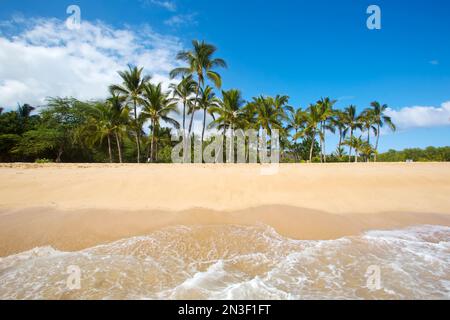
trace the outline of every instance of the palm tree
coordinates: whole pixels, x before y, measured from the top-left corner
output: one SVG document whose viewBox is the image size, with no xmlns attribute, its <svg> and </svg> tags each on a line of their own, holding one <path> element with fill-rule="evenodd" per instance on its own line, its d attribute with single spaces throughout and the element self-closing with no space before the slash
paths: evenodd
<svg viewBox="0 0 450 320">
<path fill-rule="evenodd" d="M 146 85 L 150 80 L 150 76 L 142 76 L 143 68 L 131 67 L 133 66 L 129 65 L 129 70 L 123 71 L 118 72 L 123 81 L 122 85 L 110 85 L 110 91 L 117 94 L 121 94 L 126 97 L 128 101 L 133 103 L 134 113 L 134 130 L 136 135 L 137 157 L 137 162 L 140 163 L 141 156 L 140 143 L 140 139 L 142 128 L 139 123 L 138 118 L 138 113 L 137 108 L 142 102 L 141 95 Z"/>
<path fill-rule="evenodd" d="M 218 116 L 215 119 L 210 125 L 212 127 L 216 127 L 220 130 L 223 130 L 224 134 L 228 128 L 234 129 L 240 127 L 244 128 L 245 124 L 244 123 L 245 121 L 243 117 L 244 113 L 243 106 L 245 102 L 240 91 L 236 89 L 232 89 L 227 91 L 222 91 L 222 98 L 219 102 L 219 106 L 211 108 L 212 112 Z"/>
<path fill-rule="evenodd" d="M 202 130 L 201 141 L 203 146 L 206 124 L 206 117 L 207 113 L 208 113 L 213 116 L 213 114 L 214 108 L 218 108 L 219 106 L 219 101 L 215 96 L 215 94 L 212 87 L 208 86 L 204 87 L 206 88 L 200 90 L 200 95 L 198 99 L 198 103 L 199 109 L 203 109 L 203 119 Z"/>
<path fill-rule="evenodd" d="M 358 153 L 362 153 L 362 149 L 363 150 L 369 146 L 371 145 L 369 144 L 360 137 L 356 138 L 355 136 L 351 136 L 350 138 L 346 139 L 343 143 L 343 145 L 346 145 L 355 150 L 355 153 L 354 160 L 356 164 L 358 161 Z M 349 155 L 349 163 L 351 160 L 351 155 Z"/>
<path fill-rule="evenodd" d="M 169 93 L 162 91 L 161 83 L 154 85 L 149 83 L 144 86 L 142 104 L 143 102 L 143 108 L 142 112 L 144 119 L 149 119 L 151 123 L 151 134 L 152 138 L 150 146 L 150 161 L 155 160 L 155 143 L 156 139 L 155 135 L 160 126 L 160 120 L 173 125 L 178 129 L 180 124 L 174 119 L 170 117 L 170 113 L 178 113 L 177 103 L 173 99 L 169 98 Z"/>
<path fill-rule="evenodd" d="M 298 133 L 305 128 L 307 115 L 305 111 L 301 108 L 296 109 L 298 110 L 289 109 L 287 115 L 287 125 L 285 129 L 286 133 L 288 134 L 293 130 L 292 138 L 294 145 L 298 139 L 299 138 Z M 298 159 L 297 155 L 295 155 L 295 158 Z"/>
<path fill-rule="evenodd" d="M 180 75 L 189 75 L 196 76 L 197 80 L 197 83 L 194 102 L 195 104 L 192 110 L 189 128 L 189 134 L 191 133 L 194 116 L 195 111 L 198 109 L 197 106 L 200 89 L 204 87 L 205 81 L 207 79 L 211 80 L 216 87 L 220 89 L 222 82 L 220 74 L 212 70 L 218 67 L 227 67 L 226 62 L 222 59 L 213 57 L 217 49 L 216 47 L 203 41 L 192 40 L 193 50 L 189 51 L 182 51 L 177 54 L 177 59 L 186 62 L 188 66 L 176 68 L 170 72 L 170 76 L 172 79 Z"/>
<path fill-rule="evenodd" d="M 111 93 L 111 97 L 106 100 L 106 104 L 107 103 L 111 109 L 113 118 L 114 130 L 114 134 L 120 163 L 123 163 L 122 149 L 120 139 L 125 128 L 128 123 L 129 115 L 129 111 L 128 107 L 125 102 L 125 97 L 116 95 L 113 93 Z"/>
<path fill-rule="evenodd" d="M 346 133 L 345 130 L 346 126 L 345 121 L 345 114 L 343 111 L 339 110 L 334 110 L 334 115 L 331 119 L 332 124 L 339 132 L 339 140 L 338 145 L 336 150 L 337 152 L 336 153 L 339 158 L 341 158 L 344 152 L 343 153 L 342 143 L 345 138 Z"/>
<path fill-rule="evenodd" d="M 178 99 L 183 105 L 183 132 L 186 128 L 186 107 L 189 107 L 189 109 L 192 109 L 191 107 L 193 100 L 192 95 L 196 92 L 197 84 L 193 79 L 191 75 L 186 76 L 188 77 L 183 76 L 179 84 L 171 84 L 170 87 L 172 90 L 174 98 Z M 192 110 L 190 110 L 191 114 Z"/>
<path fill-rule="evenodd" d="M 0 113 L 1 115 L 4 109 L 3 107 L 0 107 Z"/>
<path fill-rule="evenodd" d="M 18 105 L 18 108 L 16 112 L 19 120 L 20 128 L 22 132 L 25 131 L 25 128 L 31 116 L 31 114 L 35 109 L 36 108 L 28 104 L 23 104 L 25 105 Z"/>
<path fill-rule="evenodd" d="M 231 130 L 230 140 L 234 142 L 233 130 L 237 128 L 245 128 L 245 122 L 243 110 L 243 106 L 245 102 L 240 91 L 236 89 L 232 89 L 227 91 L 222 91 L 222 98 L 219 102 L 218 106 L 211 107 L 211 112 L 217 115 L 216 119 L 209 125 L 212 127 L 216 126 L 219 130 L 223 130 L 223 134 L 225 137 L 226 130 L 230 128 Z M 230 153 L 233 151 L 230 149 Z M 231 159 L 231 154 L 229 158 Z"/>
<path fill-rule="evenodd" d="M 322 120 L 322 113 L 319 106 L 316 104 L 312 104 L 314 105 L 310 105 L 305 114 L 305 124 L 304 128 L 295 135 L 293 139 L 298 139 L 298 137 L 302 137 L 309 136 L 311 140 L 311 143 L 309 155 L 309 162 L 312 162 L 313 151 L 316 137 L 317 133 L 322 134 L 318 129 L 319 124 Z"/>
<path fill-rule="evenodd" d="M 321 116 L 320 127 L 320 136 L 321 158 L 321 163 L 322 161 L 326 162 L 326 151 L 325 144 L 326 130 L 330 131 L 334 133 L 335 131 L 334 127 L 331 121 L 332 117 L 334 113 L 333 106 L 336 102 L 336 100 L 332 100 L 328 98 L 323 98 L 317 102 L 320 112 Z"/>
<path fill-rule="evenodd" d="M 374 135 L 377 135 L 377 128 L 375 125 L 375 119 L 374 115 L 373 110 L 369 109 L 366 109 L 361 113 L 360 117 L 361 125 L 363 129 L 363 131 L 367 131 L 367 141 L 370 145 L 370 132 L 373 131 Z"/>
<path fill-rule="evenodd" d="M 349 130 L 350 132 L 350 138 L 349 136 L 350 141 L 352 141 L 354 136 L 353 135 L 355 130 L 360 129 L 362 128 L 359 115 L 358 117 L 356 113 L 356 107 L 353 105 L 348 106 L 344 111 L 344 116 L 343 120 L 346 125 L 346 129 L 344 130 L 344 134 L 345 136 Z M 349 147 L 349 162 L 351 162 L 352 151 L 353 145 L 351 144 L 346 143 Z"/>
<path fill-rule="evenodd" d="M 270 135 L 273 129 L 283 130 L 283 128 L 280 119 L 283 113 L 282 109 L 276 109 L 274 105 L 274 99 L 270 97 L 259 96 L 261 97 L 254 98 L 253 102 L 255 106 L 256 118 L 256 125 L 258 129 L 266 130 Z"/>
<path fill-rule="evenodd" d="M 97 143 L 102 144 L 105 138 L 107 139 L 109 162 L 113 163 L 111 138 L 115 130 L 114 120 L 115 116 L 114 111 L 110 104 L 102 102 L 99 102 L 87 105 L 85 110 L 88 115 L 87 121 L 77 129 L 77 136 L 82 137 L 87 144 L 91 146 L 95 145 Z"/>
<path fill-rule="evenodd" d="M 376 143 L 374 148 L 375 150 L 375 161 L 377 161 L 378 143 L 379 145 L 380 129 L 385 125 L 387 125 L 392 131 L 396 131 L 396 127 L 392 120 L 389 116 L 385 115 L 385 112 L 388 108 L 389 107 L 385 104 L 382 105 L 378 102 L 375 101 L 371 103 L 371 108 L 372 106 L 373 110 L 374 121 L 377 127 L 376 136 Z"/>
</svg>

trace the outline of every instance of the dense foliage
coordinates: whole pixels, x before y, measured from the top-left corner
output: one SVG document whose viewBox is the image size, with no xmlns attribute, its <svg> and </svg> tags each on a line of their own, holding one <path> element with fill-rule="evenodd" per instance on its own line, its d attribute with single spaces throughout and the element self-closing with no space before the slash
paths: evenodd
<svg viewBox="0 0 450 320">
<path fill-rule="evenodd" d="M 450 148 L 409 149 L 378 154 L 380 131 L 384 125 L 395 131 L 395 126 L 385 112 L 389 106 L 374 102 L 359 114 L 353 104 L 341 111 L 334 108 L 336 101 L 329 98 L 323 98 L 306 108 L 294 108 L 289 105 L 289 97 L 284 95 L 255 97 L 248 101 L 244 100 L 240 91 L 236 89 L 221 91 L 222 81 L 217 69 L 227 67 L 225 60 L 215 57 L 217 49 L 212 45 L 194 40 L 192 50 L 180 52 L 177 57 L 185 65 L 170 72 L 171 78 L 180 80 L 170 85 L 170 90 L 165 91 L 160 83 L 153 83 L 150 76 L 144 74 L 144 69 L 130 66 L 127 70 L 118 72 L 123 82 L 109 86 L 110 96 L 103 101 L 82 101 L 72 98 L 48 98 L 45 106 L 36 108 L 26 104 L 13 111 L 6 112 L 0 107 L 0 162 L 15 162 L 171 162 L 171 151 L 175 143 L 171 141 L 172 129 L 182 129 L 194 136 L 193 123 L 195 114 L 200 112 L 202 120 L 202 130 L 194 137 L 204 145 L 210 141 L 206 129 L 213 129 L 224 135 L 231 129 L 244 129 L 265 130 L 269 133 L 276 128 L 280 133 L 281 161 L 290 162 L 399 161 L 450 161 Z M 326 151 L 326 137 L 328 132 L 339 134 L 339 142 L 336 150 L 331 153 Z M 207 124 L 208 113 L 214 121 Z"/>
</svg>

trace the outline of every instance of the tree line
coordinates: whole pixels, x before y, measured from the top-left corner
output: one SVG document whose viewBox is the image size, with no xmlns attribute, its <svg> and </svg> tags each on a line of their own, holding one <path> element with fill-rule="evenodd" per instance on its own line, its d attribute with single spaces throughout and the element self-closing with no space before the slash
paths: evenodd
<svg viewBox="0 0 450 320">
<path fill-rule="evenodd" d="M 269 134 L 276 128 L 280 134 L 281 158 L 282 162 L 391 161 L 393 153 L 377 155 L 381 130 L 384 126 L 395 131 L 395 126 L 385 112 L 388 106 L 375 101 L 370 106 L 359 113 L 353 104 L 342 110 L 335 109 L 336 99 L 323 98 L 305 108 L 294 108 L 289 103 L 289 97 L 285 95 L 267 96 L 257 96 L 246 102 L 238 89 L 222 90 L 222 80 L 219 70 L 228 66 L 224 60 L 216 57 L 217 48 L 210 44 L 194 40 L 191 50 L 179 52 L 176 58 L 184 65 L 171 71 L 170 78 L 178 81 L 171 84 L 168 90 L 164 90 L 162 83 L 154 83 L 150 76 L 144 74 L 143 68 L 129 66 L 127 70 L 118 72 L 122 83 L 109 85 L 109 98 L 97 101 L 82 101 L 72 98 L 51 97 L 47 99 L 46 105 L 38 108 L 25 104 L 13 111 L 5 112 L 0 107 L 0 161 L 110 162 L 170 162 L 171 151 L 175 143 L 171 139 L 171 131 L 181 129 L 194 136 L 193 124 L 195 115 L 200 112 L 202 121 L 202 133 L 196 133 L 195 138 L 200 140 L 202 144 L 208 143 L 207 129 L 213 129 L 225 135 L 230 130 L 243 129 L 266 130 Z M 327 153 L 326 138 L 329 132 L 340 135 L 337 149 Z M 405 160 L 396 154 L 397 159 Z M 422 156 L 416 159 L 429 159 Z M 207 124 L 207 118 L 213 119 Z"/>
</svg>

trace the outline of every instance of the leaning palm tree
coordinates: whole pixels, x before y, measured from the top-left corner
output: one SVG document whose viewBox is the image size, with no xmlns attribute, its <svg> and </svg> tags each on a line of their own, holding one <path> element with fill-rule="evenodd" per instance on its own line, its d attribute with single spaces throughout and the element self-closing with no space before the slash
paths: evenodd
<svg viewBox="0 0 450 320">
<path fill-rule="evenodd" d="M 139 125 L 137 108 L 141 103 L 141 95 L 146 85 L 150 80 L 150 76 L 143 76 L 143 68 L 131 67 L 133 66 L 129 65 L 129 70 L 123 71 L 118 72 L 123 81 L 122 85 L 110 85 L 110 91 L 116 94 L 120 94 L 126 97 L 127 100 L 133 104 L 134 118 L 134 128 L 136 141 L 137 151 L 137 162 L 139 163 L 141 158 L 140 139 L 142 131 L 142 127 Z"/>
<path fill-rule="evenodd" d="M 187 76 L 183 76 L 181 81 L 177 84 L 171 84 L 170 87 L 172 90 L 173 95 L 178 101 L 182 103 L 183 107 L 183 132 L 186 128 L 186 108 L 192 109 L 190 108 L 194 100 L 192 96 L 196 93 L 197 83 L 193 79 L 191 74 Z M 192 111 L 190 109 L 190 114 Z"/>
<path fill-rule="evenodd" d="M 374 121 L 377 127 L 376 142 L 374 149 L 375 149 L 375 161 L 377 161 L 378 143 L 379 145 L 380 129 L 385 125 L 387 125 L 392 131 L 396 131 L 396 127 L 391 118 L 385 114 L 385 112 L 388 108 L 389 107 L 385 104 L 382 105 L 378 102 L 375 101 L 371 103 L 371 108 L 372 106 L 373 110 Z"/>
<path fill-rule="evenodd" d="M 155 156 L 155 143 L 156 139 L 155 135 L 160 125 L 161 120 L 172 125 L 178 129 L 179 127 L 179 123 L 169 115 L 172 113 L 178 113 L 178 110 L 176 101 L 170 98 L 168 92 L 163 92 L 162 88 L 160 83 L 156 85 L 149 83 L 144 86 L 142 104 L 143 102 L 143 107 L 142 114 L 144 118 L 150 120 L 151 126 L 151 133 L 152 139 L 150 145 L 150 161 L 154 162 Z"/>
<path fill-rule="evenodd" d="M 215 86 L 220 89 L 222 82 L 220 74 L 212 70 L 218 67 L 227 67 L 226 62 L 222 59 L 213 57 L 217 49 L 216 47 L 203 41 L 192 40 L 193 49 L 190 51 L 182 51 L 177 54 L 177 59 L 186 62 L 188 66 L 176 68 L 170 72 L 170 76 L 172 79 L 180 75 L 191 75 L 196 77 L 197 83 L 195 95 L 194 106 L 191 113 L 191 117 L 189 127 L 189 134 L 191 133 L 194 116 L 195 111 L 199 108 L 197 106 L 200 89 L 204 87 L 206 79 L 212 81 Z"/>
<path fill-rule="evenodd" d="M 351 105 L 344 110 L 344 115 L 343 119 L 345 124 L 346 124 L 346 128 L 344 131 L 345 136 L 348 132 L 350 132 L 350 136 L 349 138 L 351 142 L 353 138 L 355 130 L 360 129 L 362 129 L 360 118 L 357 114 L 356 111 L 356 106 L 352 105 Z M 352 144 L 346 143 L 346 144 L 349 148 L 349 162 L 351 162 L 352 150 L 353 148 Z"/>
</svg>

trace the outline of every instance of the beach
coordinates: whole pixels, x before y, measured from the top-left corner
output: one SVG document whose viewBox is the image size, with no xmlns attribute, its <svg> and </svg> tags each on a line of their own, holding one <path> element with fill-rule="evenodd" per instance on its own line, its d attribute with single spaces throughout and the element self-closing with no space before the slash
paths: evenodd
<svg viewBox="0 0 450 320">
<path fill-rule="evenodd" d="M 277 173 L 270 175 L 261 175 L 261 165 L 212 165 L 190 164 L 186 165 L 84 164 L 0 164 L 0 255 L 4 256 L 44 245 L 51 245 L 63 250 L 77 250 L 130 236 L 140 235 L 168 226 L 178 225 L 237 224 L 254 225 L 260 223 L 270 225 L 283 235 L 297 239 L 333 239 L 376 228 L 406 227 L 419 224 L 434 224 L 450 226 L 450 163 L 385 164 L 381 163 L 345 164 L 281 164 Z"/>
<path fill-rule="evenodd" d="M 409 256 L 418 248 L 404 249 L 425 241 L 428 258 L 435 255 L 441 263 L 434 290 L 437 298 L 448 297 L 447 286 L 439 281 L 448 281 L 450 218 L 450 163 L 345 163 L 341 164 L 281 164 L 272 175 L 262 174 L 261 165 L 231 164 L 210 165 L 194 164 L 183 165 L 143 164 L 0 164 L 0 257 L 0 266 L 23 274 L 28 267 L 23 261 L 38 259 L 33 265 L 35 275 L 41 275 L 49 266 L 63 268 L 65 259 L 75 260 L 89 268 L 90 263 L 104 264 L 106 251 L 110 266 L 117 264 L 113 272 L 121 272 L 141 283 L 143 278 L 130 269 L 132 265 L 142 268 L 150 257 L 178 276 L 168 279 L 150 272 L 143 277 L 159 290 L 146 288 L 131 295 L 129 290 L 111 291 L 111 286 L 99 283 L 98 274 L 90 284 L 101 291 L 77 293 L 62 290 L 50 293 L 23 289 L 26 282 L 34 283 L 35 278 L 8 275 L 1 296 L 20 298 L 105 298 L 104 292 L 110 292 L 114 298 L 299 298 L 294 289 L 275 287 L 281 292 L 261 296 L 265 291 L 257 290 L 247 295 L 241 290 L 223 293 L 223 288 L 209 277 L 226 274 L 219 282 L 230 291 L 236 282 L 251 287 L 269 273 L 271 277 L 282 261 L 304 247 L 324 248 L 336 255 L 333 259 L 324 253 L 307 272 L 317 272 L 330 264 L 347 261 L 349 252 L 362 263 L 359 271 L 362 277 L 367 267 L 366 260 L 376 257 L 387 263 L 383 255 L 392 254 L 419 266 L 418 258 Z M 365 289 L 355 295 L 364 298 L 390 298 L 389 291 L 373 296 Z M 399 230 L 406 230 L 407 237 L 418 237 L 416 242 L 403 243 L 404 232 Z M 412 289 L 399 297 L 423 297 Z M 353 273 L 348 275 L 346 288 L 356 279 Z M 174 271 L 181 260 L 190 266 Z M 197 265 L 190 278 L 185 274 L 193 264 Z M 123 262 L 125 256 L 145 260 Z M 373 241 L 381 240 L 380 247 L 373 247 Z M 348 264 L 344 264 L 343 274 L 351 269 Z M 346 245 L 340 250 L 329 248 L 338 245 Z M 425 273 L 431 267 L 426 264 L 421 267 Z M 238 268 L 238 273 L 230 272 L 229 267 Z M 207 279 L 196 282 L 199 275 Z M 342 297 L 354 295 L 346 291 Z M 93 257 L 87 264 L 85 256 Z M 128 255 L 118 255 L 123 249 Z M 259 260 L 246 261 L 251 256 Z M 318 288 L 316 283 L 310 297 Z"/>
</svg>

